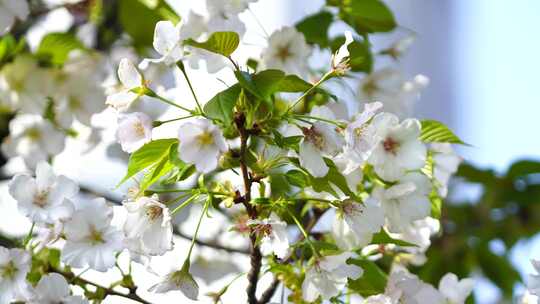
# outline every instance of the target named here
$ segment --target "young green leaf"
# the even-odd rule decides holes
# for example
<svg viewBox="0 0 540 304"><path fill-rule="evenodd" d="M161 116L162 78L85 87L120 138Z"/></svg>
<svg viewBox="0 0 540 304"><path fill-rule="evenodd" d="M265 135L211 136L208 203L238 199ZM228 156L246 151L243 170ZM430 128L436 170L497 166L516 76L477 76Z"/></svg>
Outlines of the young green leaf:
<svg viewBox="0 0 540 304"><path fill-rule="evenodd" d="M221 121L225 125L230 125L233 120L233 111L241 91L241 87L237 84L234 85L215 95L211 100L206 103L204 107L204 111L209 118Z"/></svg>
<svg viewBox="0 0 540 304"><path fill-rule="evenodd" d="M421 132L420 139L425 142L441 142L457 144L468 145L455 135L447 126L440 122L433 120L422 120L421 123L422 128Z"/></svg>
<svg viewBox="0 0 540 304"><path fill-rule="evenodd" d="M155 24L159 21L164 20L169 20L175 23L179 22L180 18L165 0L120 0L118 9L119 21L124 31L133 39L133 43L136 48L141 49L152 46L154 33Z"/></svg>
<svg viewBox="0 0 540 304"><path fill-rule="evenodd" d="M289 170L285 175L286 178L289 183L300 188L304 188L309 186L309 180L308 182L309 177L303 172L299 170Z"/></svg>
<svg viewBox="0 0 540 304"><path fill-rule="evenodd" d="M188 39L183 43L199 48L228 57L234 52L239 45L240 39L238 34L234 32L213 32L210 36L205 42L198 42L192 39Z"/></svg>
<svg viewBox="0 0 540 304"><path fill-rule="evenodd" d="M349 1L344 1L341 6L340 15L344 21L348 23L352 26L361 34L379 32L388 32L394 29L397 25L393 15L389 8L380 0L351 0Z"/></svg>
<svg viewBox="0 0 540 304"><path fill-rule="evenodd" d="M36 54L40 59L45 60L50 63L54 65L61 65L65 62L68 57L69 53L73 50L78 49L85 49L84 45L71 33L50 33L45 36L38 47Z"/></svg>
<svg viewBox="0 0 540 304"><path fill-rule="evenodd" d="M362 296L366 297L369 296L384 293L386 287L387 281L387 275L383 272L378 265L371 261L363 259L351 259L348 261L350 265L351 264L359 266L364 270L363 275L359 279L353 280L349 280L348 285L349 289L356 292Z"/></svg>
<svg viewBox="0 0 540 304"><path fill-rule="evenodd" d="M350 53L350 59L349 64L352 71L359 71L369 73L371 72L373 64L373 60L371 52L368 43L364 42L360 42L355 40L347 47Z"/></svg>
<svg viewBox="0 0 540 304"><path fill-rule="evenodd" d="M150 142L146 144L138 150L131 155L129 160L127 173L117 186L119 186L132 177L143 170L152 166L156 166L160 164L164 158L168 159L170 151L171 146L179 142L177 139L158 139Z"/></svg>
<svg viewBox="0 0 540 304"><path fill-rule="evenodd" d="M333 14L327 11L323 10L315 14L308 16L296 24L296 29L300 32L305 35L306 41L310 44L314 44L318 45L322 48L328 47L329 43L328 34L328 30L333 21Z"/></svg>
<svg viewBox="0 0 540 304"><path fill-rule="evenodd" d="M306 91L312 87L312 85L295 75L286 75L282 70L268 69L255 74L250 74L246 72L236 71L235 75L241 86L256 97L262 100L269 100L270 96L275 93L280 92L294 93L295 92L302 92Z"/></svg>
<svg viewBox="0 0 540 304"><path fill-rule="evenodd" d="M381 231L373 235L372 239L371 244L393 244L404 247L418 247L417 245L401 240L393 238L383 229L381 229Z"/></svg>

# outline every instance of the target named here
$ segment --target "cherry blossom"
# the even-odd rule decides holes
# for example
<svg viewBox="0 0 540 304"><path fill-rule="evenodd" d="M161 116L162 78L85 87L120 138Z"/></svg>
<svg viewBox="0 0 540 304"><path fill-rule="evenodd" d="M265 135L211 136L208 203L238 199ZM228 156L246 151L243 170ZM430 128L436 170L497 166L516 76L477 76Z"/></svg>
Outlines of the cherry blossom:
<svg viewBox="0 0 540 304"><path fill-rule="evenodd" d="M169 209L164 205L158 201L157 197L139 197L135 202L129 201L124 203L124 206L128 212L127 218L123 228L127 239L133 240L136 244L134 248L135 252L147 255L161 255L172 249L173 241L172 242L173 231Z"/></svg>
<svg viewBox="0 0 540 304"><path fill-rule="evenodd" d="M131 113L120 115L118 119L118 125L116 133L116 139L122 145L122 150L128 153L131 153L137 150L145 144L151 141L152 137L152 121L150 117L143 113L139 112Z"/></svg>
<svg viewBox="0 0 540 304"><path fill-rule="evenodd" d="M227 151L227 145L220 129L208 120L198 119L191 122L184 123L178 130L178 135L180 142L178 150L180 159L188 163L195 164L197 170L204 173L208 173L216 168L218 163L218 159L222 153Z"/></svg>
<svg viewBox="0 0 540 304"><path fill-rule="evenodd" d="M18 203L18 207L21 212L35 222L46 223L52 224L62 218L68 217L74 212L73 207L70 202L66 200L75 196L79 189L77 184L70 179L62 175L58 176L55 175L51 166L45 162L40 162L36 168L36 177L34 178L25 174L16 175L9 183L9 193Z"/></svg>
<svg viewBox="0 0 540 304"><path fill-rule="evenodd" d="M292 27L284 27L276 31L269 37L268 46L262 53L262 61L265 67L269 69L279 69L284 71L289 74L294 74L304 76L308 73L307 59L311 56L311 50L305 41L305 37L294 28Z"/></svg>

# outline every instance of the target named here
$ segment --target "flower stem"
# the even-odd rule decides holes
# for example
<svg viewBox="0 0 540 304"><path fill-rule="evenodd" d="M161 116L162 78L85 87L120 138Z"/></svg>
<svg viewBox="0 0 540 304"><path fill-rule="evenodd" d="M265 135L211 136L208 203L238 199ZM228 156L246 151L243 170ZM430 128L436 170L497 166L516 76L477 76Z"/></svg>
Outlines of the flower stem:
<svg viewBox="0 0 540 304"><path fill-rule="evenodd" d="M198 195L193 195L188 199L178 206L171 212L171 216L175 214L181 210L186 206L191 203L194 199L198 197ZM180 196L176 199L173 201L177 201L184 197L185 197L191 193L187 193L189 194L184 194Z"/></svg>
<svg viewBox="0 0 540 304"><path fill-rule="evenodd" d="M293 109L308 95L314 90L327 80L331 78L333 75L333 71L329 71L321 77L321 79L306 91L298 98L295 101L291 106L290 105L285 113L286 114L287 114Z"/></svg>
<svg viewBox="0 0 540 304"><path fill-rule="evenodd" d="M35 222L33 222L31 227L28 233L23 242L23 247L26 247L30 241L32 237L35 226Z"/></svg>
<svg viewBox="0 0 540 304"><path fill-rule="evenodd" d="M298 114L294 114L293 117L294 118L306 122L302 119L311 119L325 122L331 124L332 124L340 128L344 128L346 127L344 124L337 121L332 120L323 118L322 117L318 117L307 115Z"/></svg>
<svg viewBox="0 0 540 304"><path fill-rule="evenodd" d="M196 115L194 111L182 106L177 104L172 101L165 98L156 94L155 98L156 98L172 106L179 108L192 114L192 116Z"/></svg>
<svg viewBox="0 0 540 304"><path fill-rule="evenodd" d="M196 229L194 234L192 240L188 253L186 260L187 261L189 261L191 256L192 250L196 242L196 241L200 227L202 220L207 211L211 201L211 199L209 196L205 203L196 227Z"/></svg>
<svg viewBox="0 0 540 304"><path fill-rule="evenodd" d="M300 222L292 212L287 209L287 211L299 229L303 235L305 240L310 246L315 256L319 257L321 256L317 250L314 245L309 238L309 236L308 234Z"/></svg>
<svg viewBox="0 0 540 304"><path fill-rule="evenodd" d="M154 121L152 125L154 126L152 127L158 127L164 124L181 120L186 119L193 117L195 116L193 115L188 115L190 116L186 116L173 119L162 121Z"/></svg>
<svg viewBox="0 0 540 304"><path fill-rule="evenodd" d="M190 80L185 69L185 67L182 61L179 61L177 64L178 68L179 68L184 76L195 101L196 102L199 113L203 116L205 116L202 108L196 95Z"/></svg>

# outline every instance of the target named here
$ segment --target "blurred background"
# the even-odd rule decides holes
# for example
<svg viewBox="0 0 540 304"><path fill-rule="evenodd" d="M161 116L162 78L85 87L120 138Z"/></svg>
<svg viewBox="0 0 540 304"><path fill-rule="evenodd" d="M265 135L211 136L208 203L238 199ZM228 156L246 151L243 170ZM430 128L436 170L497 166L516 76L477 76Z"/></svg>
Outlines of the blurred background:
<svg viewBox="0 0 540 304"><path fill-rule="evenodd" d="M540 27L540 2L536 0L462 0L444 1L422 0L386 0L396 17L399 27L393 34L379 34L372 42L375 49L383 49L398 38L416 32L416 41L397 65L409 79L418 74L426 75L430 80L429 86L424 90L416 107L417 117L435 119L445 123L472 147L460 147L459 152L467 164L460 169L458 181L451 190L448 203L444 208L448 223L443 216L443 237L435 241L428 254L433 264L418 272L424 279L436 282L445 271L472 275L478 282L475 292L476 303L506 303L522 292L528 274L534 272L529 259L540 258L540 237L536 236L540 223L540 171L533 162L511 166L520 160L540 160L540 122L540 90L538 72L540 68L540 40L534 32ZM251 10L240 15L248 30L238 56L253 56L253 50L265 46L265 34L261 28L270 33L284 25L294 25L306 15L317 12L325 1L260 0L250 6ZM74 178L95 191L120 199L127 188L112 189L125 172L125 161L111 156L111 146L102 145L89 154L80 157L75 146L63 153L57 163L58 171ZM36 45L47 32L67 30L74 21L66 9L60 8L42 17L43 22L29 33L29 45ZM15 203L7 197L2 197L0 208L0 232L10 236L24 236L31 225L22 217L12 216L17 213ZM228 71L223 71L209 78L205 71L191 71L194 76L195 89L202 100L207 100L223 87L222 81L229 82L234 78ZM204 1L168 0L169 4L183 16L191 9L204 11ZM179 99L189 95L186 86L179 86L170 94ZM111 123L112 116L106 113L98 120L105 125ZM163 83L174 86L174 74L163 78ZM342 31L343 27L331 27L331 36ZM391 62L379 61L375 70ZM489 206L490 214L485 214L480 206ZM19 163L8 164L12 168L19 168ZM444 264L446 269L431 269ZM240 256L237 265L246 260ZM184 225L190 234L189 222Z"/></svg>

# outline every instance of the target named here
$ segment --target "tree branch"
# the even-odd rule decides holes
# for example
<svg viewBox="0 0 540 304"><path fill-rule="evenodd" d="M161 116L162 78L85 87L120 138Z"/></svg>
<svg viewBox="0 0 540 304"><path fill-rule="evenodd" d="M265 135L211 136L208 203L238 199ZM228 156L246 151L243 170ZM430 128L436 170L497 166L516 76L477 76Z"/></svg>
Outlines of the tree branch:
<svg viewBox="0 0 540 304"><path fill-rule="evenodd" d="M249 173L246 161L247 145L249 134L245 127L245 117L243 113L237 113L235 116L235 121L240 137L241 144L240 149L240 167L242 175L245 193L241 199L241 201L245 207L248 214L251 219L257 219L257 210L251 204L251 188L253 181ZM260 271L261 267L262 255L257 244L257 238L253 231L250 227L250 235L251 247L250 262L251 268L247 275L248 281L248 285L246 290L249 304L259 304L256 294Z"/></svg>
<svg viewBox="0 0 540 304"><path fill-rule="evenodd" d="M261 304L265 304L269 302L271 300L275 293L280 282L278 278L275 277L272 282L270 286L264 291L258 303Z"/></svg>
<svg viewBox="0 0 540 304"><path fill-rule="evenodd" d="M70 283L78 285L77 282L87 285L91 285L97 288L104 290L106 296L110 295L114 296L118 296L133 300L145 304L152 304L152 303L142 298L136 294L136 288L129 289L129 293L127 294L119 292L110 287L108 288L88 280L76 276L71 272L67 272L56 268L52 268L52 272L55 272L65 277Z"/></svg>
<svg viewBox="0 0 540 304"><path fill-rule="evenodd" d="M223 250L232 253L239 253L248 255L250 252L249 250L245 249L234 248L215 243L216 242L207 242L196 239L195 240L195 244L211 248L218 250ZM191 240L192 238L193 237L189 236L178 229L174 228L174 233L178 236L182 238Z"/></svg>

